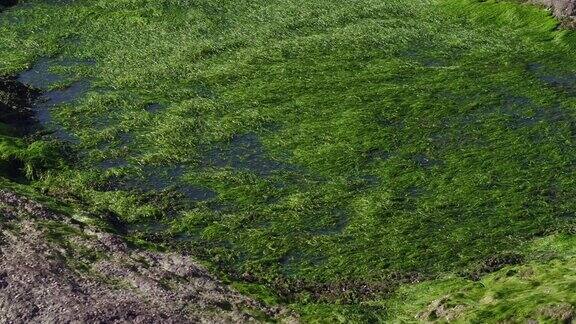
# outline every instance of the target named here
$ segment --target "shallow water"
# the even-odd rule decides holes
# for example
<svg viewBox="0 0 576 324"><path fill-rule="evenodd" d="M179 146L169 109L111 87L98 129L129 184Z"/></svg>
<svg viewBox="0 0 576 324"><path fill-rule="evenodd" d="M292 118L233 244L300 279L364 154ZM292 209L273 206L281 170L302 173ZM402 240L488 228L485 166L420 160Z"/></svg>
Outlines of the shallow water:
<svg viewBox="0 0 576 324"><path fill-rule="evenodd" d="M150 113L156 113L164 109L165 107L165 106L159 103L151 103L147 105L145 109Z"/></svg>
<svg viewBox="0 0 576 324"><path fill-rule="evenodd" d="M90 66L95 64L95 62L91 60L56 59L42 58L28 70L23 72L18 75L18 81L30 87L46 91L59 83L66 81L67 76L51 71L55 68L60 68L80 66Z"/></svg>
<svg viewBox="0 0 576 324"><path fill-rule="evenodd" d="M190 200L195 201L200 201L212 199L217 194L209 189L191 185L182 181L185 171L185 166L170 166L166 167L160 166L158 167L147 167L143 168L143 177L140 183L141 187L147 189L157 191L162 191L173 188Z"/></svg>
<svg viewBox="0 0 576 324"><path fill-rule="evenodd" d="M120 168L129 166L129 162L125 159L119 158L115 158L117 159L108 159L104 160L99 163L98 163L97 167L101 169L105 169Z"/></svg>
<svg viewBox="0 0 576 324"><path fill-rule="evenodd" d="M54 137L61 140L76 143L80 141L76 136L54 122L52 114L52 109L58 105L70 103L76 100L85 94L90 90L90 83L87 81L79 81L64 89L49 91L45 93L36 100L32 107L36 113L36 116L41 126L52 131Z"/></svg>
<svg viewBox="0 0 576 324"><path fill-rule="evenodd" d="M285 163L273 160L268 157L260 140L255 134L247 134L245 135L238 135L234 136L228 145L211 149L208 153L204 161L204 165L222 168L229 167L238 171L247 171L255 173L261 176L267 176L280 171L294 171L297 167Z"/></svg>
<svg viewBox="0 0 576 324"><path fill-rule="evenodd" d="M555 71L551 71L549 68L542 64L538 63L531 63L526 66L527 71L533 74L540 80L546 84L553 87L572 93L576 93L576 74L564 73L556 73Z"/></svg>
<svg viewBox="0 0 576 324"><path fill-rule="evenodd" d="M175 166L146 166L141 168L137 174L111 180L110 190L133 190L145 192L163 192L172 190L182 195L185 200L196 202L210 200L216 197L216 193L208 188L187 183L183 179L185 172L185 167L180 165ZM116 162L124 166L124 160L117 160Z"/></svg>
<svg viewBox="0 0 576 324"><path fill-rule="evenodd" d="M347 212L342 209L334 209L330 215L331 223L326 225L319 229L310 232L315 235L333 235L342 233L348 225L349 221L349 217Z"/></svg>
<svg viewBox="0 0 576 324"><path fill-rule="evenodd" d="M32 107L41 126L53 132L52 136L63 141L75 143L80 142L76 136L54 122L52 114L53 108L59 105L73 102L86 94L91 88L91 82L88 80L77 81L66 87L51 90L52 87L64 83L68 77L51 71L55 67L71 67L81 65L93 65L93 61L68 60L52 59L42 59L29 70L22 72L18 77L18 81L30 87L44 91L39 98L35 100Z"/></svg>

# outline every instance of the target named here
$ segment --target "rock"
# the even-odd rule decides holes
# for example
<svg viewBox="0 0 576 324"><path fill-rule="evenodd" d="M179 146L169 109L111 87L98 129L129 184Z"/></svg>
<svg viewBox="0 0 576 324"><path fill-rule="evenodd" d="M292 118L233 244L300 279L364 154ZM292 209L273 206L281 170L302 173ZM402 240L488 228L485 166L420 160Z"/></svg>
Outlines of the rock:
<svg viewBox="0 0 576 324"><path fill-rule="evenodd" d="M530 0L530 2L544 5L551 9L558 18L572 18L576 19L576 0Z"/></svg>
<svg viewBox="0 0 576 324"><path fill-rule="evenodd" d="M276 307L268 307L235 291L217 279L189 256L182 253L149 251L135 248L126 243L121 235L105 232L93 226L69 221L67 216L51 211L42 205L19 195L5 190L0 192L0 217L9 214L13 216L0 218L0 323L54 323L58 322L121 323L183 323L258 322L264 320L294 322L299 321L290 311Z"/></svg>
<svg viewBox="0 0 576 324"><path fill-rule="evenodd" d="M12 218L16 215L22 213L30 214L34 215L37 219L50 219L55 220L59 218L59 216L43 206L31 200L7 191L0 190L0 206L4 205L4 208L2 210L4 215Z"/></svg>
<svg viewBox="0 0 576 324"><path fill-rule="evenodd" d="M561 303L563 304L551 305L542 308L540 312L542 316L547 319L551 319L559 323L572 323L574 316L574 308L571 304Z"/></svg>
<svg viewBox="0 0 576 324"><path fill-rule="evenodd" d="M416 319L426 322L429 321L445 321L450 322L454 321L460 317L468 308L464 305L459 304L455 305L452 305L448 296L446 296L439 299L435 300L416 316Z"/></svg>

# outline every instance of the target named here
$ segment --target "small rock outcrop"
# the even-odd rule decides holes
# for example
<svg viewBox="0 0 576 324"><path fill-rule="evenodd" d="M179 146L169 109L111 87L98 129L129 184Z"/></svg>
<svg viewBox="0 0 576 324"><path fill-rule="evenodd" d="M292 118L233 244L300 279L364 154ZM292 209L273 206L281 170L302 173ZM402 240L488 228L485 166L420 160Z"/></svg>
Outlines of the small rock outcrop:
<svg viewBox="0 0 576 324"><path fill-rule="evenodd" d="M558 18L571 18L576 19L576 0L530 0L530 2L544 5L550 8Z"/></svg>

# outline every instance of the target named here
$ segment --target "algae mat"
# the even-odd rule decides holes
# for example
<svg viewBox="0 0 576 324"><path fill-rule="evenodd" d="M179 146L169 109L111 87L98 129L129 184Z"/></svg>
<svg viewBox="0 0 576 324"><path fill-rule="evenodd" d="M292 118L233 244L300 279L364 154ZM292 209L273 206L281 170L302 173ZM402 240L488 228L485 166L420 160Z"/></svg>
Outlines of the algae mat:
<svg viewBox="0 0 576 324"><path fill-rule="evenodd" d="M36 70L47 100L39 103L48 132L19 146L57 142L74 152L75 160L38 173L26 186L95 211L106 210L119 216L132 239L175 246L190 252L236 283L237 288L272 303L289 303L306 319L381 320L398 317L386 303L403 286L452 274L475 280L503 267L537 258L529 247L533 238L574 231L575 197L576 37L573 32L557 29L558 22L540 8L501 1L387 1L361 0L342 2L323 0L260 1L194 0L72 1L27 1L2 13L0 20L0 74L19 75L23 83ZM23 166L34 154L19 154Z"/></svg>

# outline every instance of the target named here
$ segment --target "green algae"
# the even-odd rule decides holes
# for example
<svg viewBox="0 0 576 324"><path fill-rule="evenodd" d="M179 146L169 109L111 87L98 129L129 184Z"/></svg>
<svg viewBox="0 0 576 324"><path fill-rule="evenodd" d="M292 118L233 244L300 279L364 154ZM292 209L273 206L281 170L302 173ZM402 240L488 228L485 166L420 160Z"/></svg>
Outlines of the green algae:
<svg viewBox="0 0 576 324"><path fill-rule="evenodd" d="M76 166L52 170L49 177L38 177L35 186L83 199L93 210L110 209L128 223L162 222L172 225L161 237L174 241L237 280L248 277L262 287L238 286L266 300L293 303L306 319L373 321L390 317L386 304L364 300L385 298L402 283L466 271L504 251L527 255L526 243L538 236L571 231L574 224L574 124L576 109L575 33L556 29L558 22L538 8L500 1L388 1L362 0L339 3L331 1L103 1L35 2L6 11L0 25L0 74L16 74L45 57L95 61L95 65L66 68L76 79L89 78L94 88L77 101L52 108L54 119L81 139L77 146L83 157ZM142 191L116 185L134 178L146 178L147 167L168 174L173 167L183 168L178 180L215 192L199 202L187 198L168 186ZM345 298L330 292L347 282L359 282ZM11 144L10 155L44 151ZM366 298L361 286L375 287ZM152 103L160 103L163 109L148 111Z"/></svg>

